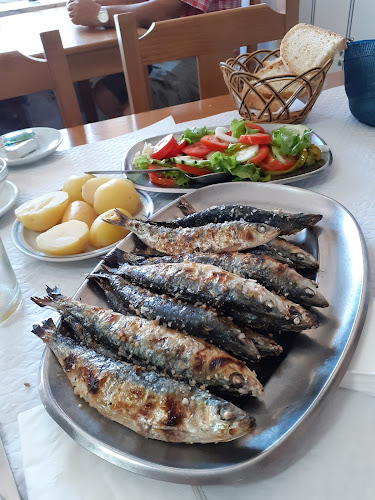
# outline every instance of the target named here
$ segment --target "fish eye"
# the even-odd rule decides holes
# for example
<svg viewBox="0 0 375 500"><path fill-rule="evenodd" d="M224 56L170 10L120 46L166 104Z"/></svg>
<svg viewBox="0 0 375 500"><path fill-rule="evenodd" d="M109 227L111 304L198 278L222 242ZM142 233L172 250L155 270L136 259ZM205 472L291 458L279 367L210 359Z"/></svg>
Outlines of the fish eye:
<svg viewBox="0 0 375 500"><path fill-rule="evenodd" d="M233 413L230 408L227 404L220 407L219 414L222 419L227 421L233 418Z"/></svg>
<svg viewBox="0 0 375 500"><path fill-rule="evenodd" d="M266 231L266 229L265 225L261 224L258 224L258 232L263 233L267 232Z"/></svg>
<svg viewBox="0 0 375 500"><path fill-rule="evenodd" d="M315 296L315 291L313 289L307 288L305 290L306 295L311 297Z"/></svg>

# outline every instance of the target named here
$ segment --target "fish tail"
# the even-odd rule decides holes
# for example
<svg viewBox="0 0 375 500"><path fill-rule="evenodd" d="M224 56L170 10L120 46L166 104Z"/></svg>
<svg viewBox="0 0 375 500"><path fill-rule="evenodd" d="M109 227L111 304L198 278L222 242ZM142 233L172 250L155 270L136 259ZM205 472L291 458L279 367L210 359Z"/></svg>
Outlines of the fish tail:
<svg viewBox="0 0 375 500"><path fill-rule="evenodd" d="M112 268L116 268L127 261L124 258L125 253L121 250L118 248L116 248L108 254L104 259L104 264Z"/></svg>
<svg viewBox="0 0 375 500"><path fill-rule="evenodd" d="M197 212L196 211L195 208L183 197L181 197L177 205L177 206L182 212L185 216L190 215Z"/></svg>
<svg viewBox="0 0 375 500"><path fill-rule="evenodd" d="M35 297L30 297L33 302L41 307L51 307L55 308L55 304L54 303L59 299L64 297L60 292L60 291L59 287L50 288L47 284L46 286L47 296L43 298Z"/></svg>
<svg viewBox="0 0 375 500"><path fill-rule="evenodd" d="M57 332L57 329L52 319L53 318L49 318L45 320L40 324L34 324L32 330L32 332L36 335L46 343L50 342L53 335L53 334Z"/></svg>
<svg viewBox="0 0 375 500"><path fill-rule="evenodd" d="M111 218L107 219L102 219L106 222L113 225L117 225L122 227L126 227L126 226L131 219L119 210L115 208L114 211L115 213Z"/></svg>

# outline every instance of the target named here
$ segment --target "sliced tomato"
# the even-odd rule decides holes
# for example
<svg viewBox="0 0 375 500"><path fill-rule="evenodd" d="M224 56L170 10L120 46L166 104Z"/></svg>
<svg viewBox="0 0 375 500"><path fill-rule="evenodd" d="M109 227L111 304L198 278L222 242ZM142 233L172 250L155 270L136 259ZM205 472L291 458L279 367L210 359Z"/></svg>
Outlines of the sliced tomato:
<svg viewBox="0 0 375 500"><path fill-rule="evenodd" d="M269 150L267 145L260 145L259 148L258 153L252 158L249 161L254 164L257 165L263 160L264 160L269 153Z"/></svg>
<svg viewBox="0 0 375 500"><path fill-rule="evenodd" d="M265 170L270 171L284 171L288 170L293 166L296 161L296 157L285 157L286 162L285 164L277 160L274 156L269 153L258 165Z"/></svg>
<svg viewBox="0 0 375 500"><path fill-rule="evenodd" d="M251 145L260 144L270 144L272 140L271 136L269 134L265 133L258 133L254 134L251 134L241 135L239 139L239 142L247 144L253 144Z"/></svg>
<svg viewBox="0 0 375 500"><path fill-rule="evenodd" d="M262 133L265 133L264 128L259 125L248 122L244 122L247 128L254 129L252 130L257 130Z"/></svg>
<svg viewBox="0 0 375 500"><path fill-rule="evenodd" d="M174 180L170 178L166 178L163 174L159 174L155 172L151 172L149 173L148 174L149 178L152 183L164 186L175 186L175 184ZM156 167L153 165L148 165L149 170Z"/></svg>
<svg viewBox="0 0 375 500"><path fill-rule="evenodd" d="M174 135L170 134L165 137L155 146L154 147L150 157L154 159L160 160L166 157L170 151L172 151L178 145L177 140L172 136Z"/></svg>
<svg viewBox="0 0 375 500"><path fill-rule="evenodd" d="M187 155L192 156L198 158L204 158L211 150L211 149L201 142L198 142L191 144L183 148L182 152L186 154Z"/></svg>
<svg viewBox="0 0 375 500"><path fill-rule="evenodd" d="M204 175L212 173L209 169L195 167L188 165L175 163L174 166L190 174L199 176L200 175Z"/></svg>
<svg viewBox="0 0 375 500"><path fill-rule="evenodd" d="M201 138L200 142L206 146L212 151L223 151L227 149L230 143L229 139L228 142L224 141L219 138L214 134L212 135L207 135Z"/></svg>
<svg viewBox="0 0 375 500"><path fill-rule="evenodd" d="M175 148L168 153L168 156L164 156L168 158L169 158L177 156L180 154L186 145L186 140L184 139L180 141Z"/></svg>

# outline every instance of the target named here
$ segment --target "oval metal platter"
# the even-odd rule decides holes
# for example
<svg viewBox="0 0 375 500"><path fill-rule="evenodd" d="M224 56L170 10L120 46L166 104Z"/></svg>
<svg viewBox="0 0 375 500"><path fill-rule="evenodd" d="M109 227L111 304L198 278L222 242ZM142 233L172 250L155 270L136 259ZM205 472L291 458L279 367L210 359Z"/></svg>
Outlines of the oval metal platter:
<svg viewBox="0 0 375 500"><path fill-rule="evenodd" d="M282 185L257 185L246 183L228 183L206 187L186 196L187 200L198 210L214 205L240 203L271 210L278 209L290 212L320 212L324 217L314 229L304 230L292 239L319 259L320 269L316 276L320 290L331 305L318 313L322 324L318 329L297 335L286 357L277 367L265 385L265 395L261 401L250 398L237 403L256 418L257 424L255 435L222 444L193 445L168 443L146 439L119 424L105 418L74 394L71 386L53 355L47 349L42 360L40 376L40 394L47 411L72 438L90 451L116 465L132 472L154 478L178 483L205 484L232 482L245 477L249 480L272 473L281 463L292 460L306 441L308 434L309 417L322 405L328 402L327 397L338 385L348 366L357 344L366 314L368 294L368 263L366 247L360 228L349 212L336 201L310 191ZM76 293L75 298L92 304L105 306L105 301L85 281ZM155 214L153 220L168 220L182 216L176 200ZM133 236L129 235L118 247L128 251L134 248Z"/></svg>
<svg viewBox="0 0 375 500"><path fill-rule="evenodd" d="M279 176L275 179L266 183L269 184L288 184L294 182L299 181L324 170L332 164L332 154L330 150L322 154L322 159L318 162L308 167L303 167L298 169L297 173L293 172ZM156 185L149 180L148 176L144 174L134 175L128 176L138 189L151 192L176 193L188 193L193 192L197 189L182 187L161 187ZM143 150L144 143L148 142L154 145L158 143L166 135L158 135L136 143L124 156L122 160L122 170L129 169L133 169L133 159L136 153ZM323 139L313 132L311 135L311 142L318 146L327 146L327 144ZM265 130L269 132L273 129L279 127L279 124L264 125ZM182 135L183 131L173 133L176 140Z"/></svg>

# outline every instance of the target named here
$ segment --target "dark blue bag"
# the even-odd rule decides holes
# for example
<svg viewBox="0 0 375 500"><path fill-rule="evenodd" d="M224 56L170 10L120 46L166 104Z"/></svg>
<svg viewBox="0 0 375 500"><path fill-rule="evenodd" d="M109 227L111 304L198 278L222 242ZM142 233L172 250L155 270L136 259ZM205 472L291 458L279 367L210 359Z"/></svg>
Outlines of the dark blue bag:
<svg viewBox="0 0 375 500"><path fill-rule="evenodd" d="M375 126L375 40L363 40L361 41L349 42L344 54L345 89L348 97L350 110L354 117L360 121L371 126Z"/></svg>

